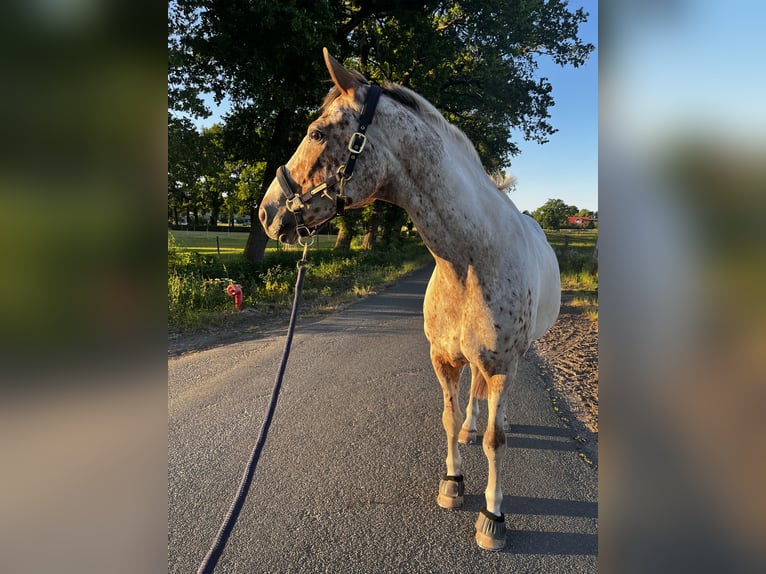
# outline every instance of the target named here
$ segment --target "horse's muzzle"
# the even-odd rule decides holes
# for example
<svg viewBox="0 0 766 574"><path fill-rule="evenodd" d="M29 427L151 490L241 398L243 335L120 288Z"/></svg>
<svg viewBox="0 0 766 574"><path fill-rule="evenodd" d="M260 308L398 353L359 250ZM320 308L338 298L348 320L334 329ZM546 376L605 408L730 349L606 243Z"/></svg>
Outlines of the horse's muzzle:
<svg viewBox="0 0 766 574"><path fill-rule="evenodd" d="M263 204L259 210L259 219L268 237L287 244L293 244L297 242L298 236L296 222L294 216L283 205Z"/></svg>
<svg viewBox="0 0 766 574"><path fill-rule="evenodd" d="M282 199L280 188L278 183L274 179L269 187L263 199L259 208L258 215L259 220L267 236L272 239L291 244L297 241L296 223L293 214L288 211Z"/></svg>

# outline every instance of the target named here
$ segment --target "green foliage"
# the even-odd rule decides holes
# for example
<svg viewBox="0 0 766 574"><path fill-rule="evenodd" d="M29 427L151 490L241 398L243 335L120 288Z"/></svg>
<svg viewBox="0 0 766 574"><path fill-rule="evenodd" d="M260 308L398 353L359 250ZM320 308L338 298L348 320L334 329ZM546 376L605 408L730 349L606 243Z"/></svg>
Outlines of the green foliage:
<svg viewBox="0 0 766 574"><path fill-rule="evenodd" d="M557 230L566 225L567 217L576 213L577 209L575 206L570 206L560 199L549 199L546 203L532 213L532 217L545 229Z"/></svg>
<svg viewBox="0 0 766 574"><path fill-rule="evenodd" d="M580 66L594 47L583 43L577 37L579 25L588 17L581 9L570 13L566 2L509 2L505 0L470 0L458 2L399 3L385 7L371 3L345 3L359 6L358 12L346 21L344 32L348 32L348 53L341 54L357 62L362 72L378 81L390 80L414 89L433 103L473 141L486 168L491 171L507 166L509 156L518 153L518 148L509 138L511 126L524 131L525 138L544 143L555 130L548 121L548 110L554 103L551 83L535 74L539 57L551 57L557 64Z"/></svg>
<svg viewBox="0 0 766 574"><path fill-rule="evenodd" d="M526 138L544 143L555 130L550 124L548 110L554 103L551 83L537 75L537 60L548 57L561 66L583 64L594 47L578 39L579 25L588 19L583 9L570 11L566 1L524 2L501 0L464 0L460 2L369 2L332 0L286 3L244 0L213 4L207 0L171 1L169 13L170 101L172 108L197 114L198 93L212 91L219 100L226 96L234 103L230 118L244 153L255 154L242 159L266 159L275 143L283 159L292 148L290 141L301 137L306 124L298 120L316 108L326 87L320 48L326 46L347 65L357 67L374 81L392 81L413 88L436 105L473 140L487 169L493 170L505 166L518 147L509 140L510 128L521 128ZM279 113L291 113L290 137L274 138Z"/></svg>
<svg viewBox="0 0 766 574"><path fill-rule="evenodd" d="M570 230L552 231L548 230L546 235L556 254L560 270L562 287L562 291L581 291L587 294L596 294L598 290L598 275L595 264L594 255L598 234L598 230Z"/></svg>
<svg viewBox="0 0 766 574"><path fill-rule="evenodd" d="M241 252L218 255L204 252L205 246L199 237L205 234L188 234L184 237L187 248L180 247L170 232L168 238L168 321L172 328L179 329L213 323L233 313L233 302L224 292L230 282L242 285L245 306L262 317L288 311L292 301L292 294L297 274L296 263L302 252L297 249L267 251L264 265L253 265ZM355 249L345 252L332 251L333 240L326 240L323 247L313 247L310 252L310 267L306 276L302 298L304 313L310 313L333 307L351 298L372 292L381 285L394 280L428 262L431 256L419 240L404 240L385 251L368 251ZM194 250L188 248L190 241L199 246Z"/></svg>
<svg viewBox="0 0 766 574"><path fill-rule="evenodd" d="M448 119L464 131L473 142L486 169L493 172L507 166L519 148L510 138L513 128L521 131L526 139L544 143L556 129L550 124L548 111L554 104L551 84L537 73L539 59L548 58L562 66L581 66L594 47L579 40L579 25L589 17L581 8L571 12L565 0L531 1L492 0L371 2L340 0L277 2L262 0L232 0L224 3L205 0L175 0L170 3L168 16L169 106L175 115L208 116L199 94L212 93L218 103L227 97L231 104L222 133L227 159L264 167L251 179L245 200L247 209L260 201L277 166L285 162L295 148L327 89L327 75L320 56L323 45L348 66L358 68L372 81L390 81L410 87L431 101ZM186 200L197 212L196 199L214 214L221 207L218 193L185 187ZM260 258L260 253L248 253L253 262ZM249 249L260 243L254 237Z"/></svg>

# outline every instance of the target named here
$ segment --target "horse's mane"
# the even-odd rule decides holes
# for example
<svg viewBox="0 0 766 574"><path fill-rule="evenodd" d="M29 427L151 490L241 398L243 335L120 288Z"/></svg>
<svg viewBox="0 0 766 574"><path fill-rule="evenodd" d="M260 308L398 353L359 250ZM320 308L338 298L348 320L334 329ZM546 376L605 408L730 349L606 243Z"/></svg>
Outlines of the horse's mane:
<svg viewBox="0 0 766 574"><path fill-rule="evenodd" d="M385 93L401 104L411 109L420 117L439 132L457 142L467 155L473 159L477 165L481 167L481 160L473 144L469 139L459 128L447 121L439 110L423 97L409 89L396 84L386 83L384 87Z"/></svg>
<svg viewBox="0 0 766 574"><path fill-rule="evenodd" d="M384 93L399 103L408 108L443 135L455 141L473 161L478 170L488 176L493 186L508 200L506 193L510 187L514 185L516 180L512 175L491 175L486 173L482 165L479 155L470 139L457 127L446 120L440 111L427 100L413 91L400 85L389 82L385 82L383 86ZM334 85L325 98L322 104L323 112L336 99L340 96L340 90ZM364 85L368 83L362 74L354 70L349 71L358 78Z"/></svg>
<svg viewBox="0 0 766 574"><path fill-rule="evenodd" d="M487 174L482 165L479 155L470 139L457 127L446 120L436 107L423 97L403 86L387 83L384 87L386 93L395 100L414 111L421 118L444 135L455 140L469 157L473 158L477 170L487 175L492 185L505 199L510 199L506 193L516 182L516 178L510 174L506 175L501 173Z"/></svg>

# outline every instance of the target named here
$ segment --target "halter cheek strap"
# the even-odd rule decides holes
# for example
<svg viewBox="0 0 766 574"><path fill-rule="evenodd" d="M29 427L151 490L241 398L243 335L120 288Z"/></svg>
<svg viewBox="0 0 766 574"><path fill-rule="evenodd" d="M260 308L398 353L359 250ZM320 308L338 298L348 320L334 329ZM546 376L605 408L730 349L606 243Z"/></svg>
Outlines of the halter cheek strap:
<svg viewBox="0 0 766 574"><path fill-rule="evenodd" d="M363 150L366 144L366 129L371 124L382 90L379 86L370 86L364 106L361 113L359 126L357 131L352 135L348 145L348 149L350 153L346 163L339 171L343 179L347 181L352 177L357 157Z"/></svg>
<svg viewBox="0 0 766 574"><path fill-rule="evenodd" d="M370 86L367 95L360 117L358 130L351 136L348 146L349 155L345 163L338 168L337 177L333 175L307 192L300 194L300 188L292 179L284 164L277 169L276 177L286 201L286 208L294 214L296 220L298 234L302 237L312 236L313 230L308 228L304 222L302 212L311 200L317 196L324 197L336 204L336 216L344 214L346 201L343 191L346 182L352 178L357 158L363 151L367 142L366 131L373 119L382 90L379 86Z"/></svg>

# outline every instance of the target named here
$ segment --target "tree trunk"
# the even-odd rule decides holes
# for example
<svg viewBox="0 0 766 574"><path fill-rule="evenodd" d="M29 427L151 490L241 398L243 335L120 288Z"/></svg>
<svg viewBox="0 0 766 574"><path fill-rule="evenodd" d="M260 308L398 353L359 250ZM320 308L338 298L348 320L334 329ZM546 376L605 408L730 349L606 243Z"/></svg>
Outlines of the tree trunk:
<svg viewBox="0 0 766 574"><path fill-rule="evenodd" d="M258 264L263 262L266 248L269 239L258 219L256 213L256 217L252 219L251 228L244 251L247 258L252 262ZM254 260L253 255L258 257Z"/></svg>
<svg viewBox="0 0 766 574"><path fill-rule="evenodd" d="M340 251L349 251L352 238L352 234L349 229L348 225L345 222L345 218L348 216L344 216L339 219L337 224L338 232L334 249Z"/></svg>
<svg viewBox="0 0 766 574"><path fill-rule="evenodd" d="M217 230L218 226L218 220L220 212L220 207L214 203L211 207L211 214L209 223L209 227L212 227L213 230Z"/></svg>
<svg viewBox="0 0 766 574"><path fill-rule="evenodd" d="M386 246L399 242L401 235L401 229L407 220L407 213L401 208L391 204L385 204L382 216L382 224L383 230L381 239L382 243Z"/></svg>
<svg viewBox="0 0 766 574"><path fill-rule="evenodd" d="M366 233L363 239L362 249L371 250L375 250L377 239L377 230L380 217L380 207L377 201L372 204L370 216L366 228Z"/></svg>
<svg viewBox="0 0 766 574"><path fill-rule="evenodd" d="M244 251L245 256L252 262L258 264L262 263L264 259L266 246L268 239L258 217L258 208L269 187L279 165L288 158L276 158L285 147L289 137L290 110L282 109L276 116L270 149L275 151L268 158L260 191L252 204L251 211L251 228Z"/></svg>
<svg viewBox="0 0 766 574"><path fill-rule="evenodd" d="M355 233L356 223L359 218L359 211L349 211L344 215L336 219L336 223L338 230L338 234L334 250L348 251Z"/></svg>

